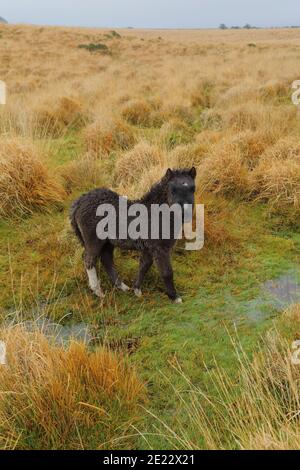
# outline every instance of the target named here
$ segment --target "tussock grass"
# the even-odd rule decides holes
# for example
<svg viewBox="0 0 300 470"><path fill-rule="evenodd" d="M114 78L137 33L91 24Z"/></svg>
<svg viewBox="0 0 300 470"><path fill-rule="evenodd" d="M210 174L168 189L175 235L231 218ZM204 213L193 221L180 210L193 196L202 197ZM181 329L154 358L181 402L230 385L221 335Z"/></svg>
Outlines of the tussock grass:
<svg viewBox="0 0 300 470"><path fill-rule="evenodd" d="M291 207L300 210L300 163L291 158L284 160L275 160L271 162L267 159L263 159L256 169L252 176L252 183L253 191L258 194L258 198L268 201L272 207L276 207L282 210L282 209Z"/></svg>
<svg viewBox="0 0 300 470"><path fill-rule="evenodd" d="M101 156L107 156L110 152L120 150L127 150L135 144L136 140L134 129L121 119L106 117L96 121L88 126L83 130L83 134L87 150Z"/></svg>
<svg viewBox="0 0 300 470"><path fill-rule="evenodd" d="M146 181L150 170L154 167L165 167L165 153L157 146L151 145L145 141L139 143L131 150L119 157L116 163L115 170L115 176L117 184L119 184L123 191L127 192L124 194L134 193L135 188L140 182L142 176L145 175L144 182ZM151 185L149 179L149 185L147 181L147 186Z"/></svg>
<svg viewBox="0 0 300 470"><path fill-rule="evenodd" d="M212 106L213 102L213 94L215 83L214 81L207 79L202 79L196 86L191 96L191 105L194 106L198 107L209 108Z"/></svg>
<svg viewBox="0 0 300 470"><path fill-rule="evenodd" d="M249 130L234 134L226 139L226 142L231 144L237 147L241 152L243 161L247 164L248 168L251 170L257 166L262 156L266 150L273 144L276 139L273 135L271 131L263 129L262 130L254 131Z"/></svg>
<svg viewBox="0 0 300 470"><path fill-rule="evenodd" d="M224 123L224 127L233 129L237 131L241 131L250 130L255 131L266 128L270 128L274 135L280 136L290 132L293 127L298 125L297 118L297 110L295 106L291 105L273 106L260 103L251 103L246 106L243 104L233 107L223 112L222 118Z"/></svg>
<svg viewBox="0 0 300 470"><path fill-rule="evenodd" d="M263 155L263 160L267 160L271 163L273 161L275 162L279 160L285 161L284 160L292 159L296 161L296 162L300 162L300 143L298 138L294 137L287 136L280 139L273 145L267 148Z"/></svg>
<svg viewBox="0 0 300 470"><path fill-rule="evenodd" d="M94 154L87 154L83 157L66 164L61 167L59 173L63 180L66 191L71 192L75 190L89 190L96 187L107 186L108 183L108 179L104 168L102 162L97 159Z"/></svg>
<svg viewBox="0 0 300 470"><path fill-rule="evenodd" d="M0 214L3 216L14 216L29 215L34 209L46 210L52 206L62 203L66 193L62 187L50 173L42 159L33 145L25 141L13 137L0 140Z"/></svg>
<svg viewBox="0 0 300 470"><path fill-rule="evenodd" d="M279 210L282 214L287 210L291 209L295 210L295 217L299 216L300 206L300 147L298 141L293 137L287 137L277 141L274 145L268 147L262 155L258 165L253 172L251 176L251 184L253 193L260 199L268 201L271 207Z"/></svg>
<svg viewBox="0 0 300 470"><path fill-rule="evenodd" d="M123 118L131 124L139 126L151 126L152 122L152 109L149 103L142 99L134 99L123 105L121 112Z"/></svg>
<svg viewBox="0 0 300 470"><path fill-rule="evenodd" d="M79 99L67 96L47 98L47 95L43 101L37 101L32 108L32 121L33 131L37 136L46 137L44 136L58 137L64 134L68 129L81 127L87 118L84 113L82 104Z"/></svg>
<svg viewBox="0 0 300 470"><path fill-rule="evenodd" d="M197 182L200 188L204 191L210 191L226 195L235 195L247 193L249 191L248 174L248 170L243 160L242 154L239 148L235 145L221 141L220 143L215 145L209 155L203 161L199 167L198 171Z"/></svg>
<svg viewBox="0 0 300 470"><path fill-rule="evenodd" d="M201 163L206 153L207 149L204 145L190 144L185 145L179 145L174 148L168 155L169 166L176 168L187 168L193 166L198 167Z"/></svg>
<svg viewBox="0 0 300 470"><path fill-rule="evenodd" d="M71 343L67 350L51 343L40 331L28 332L20 326L1 328L1 339L6 342L7 354L7 365L0 368L0 448L5 449L69 449L112 448L114 439L123 437L127 434L131 423L135 423L139 415L137 406L144 396L143 385L123 358L103 348L99 348L92 352L82 343ZM127 449L131 440L127 440Z"/></svg>
<svg viewBox="0 0 300 470"><path fill-rule="evenodd" d="M167 149L167 150L172 149L177 146L191 142L193 138L193 130L183 121L178 118L173 118L173 119L164 123L161 128L159 132L158 143Z"/></svg>
<svg viewBox="0 0 300 470"><path fill-rule="evenodd" d="M267 82L267 83L263 85L259 88L259 92L261 97L266 100L273 100L277 98L279 99L282 98L288 98L290 91L290 83L287 81L280 80L276 79L274 79Z"/></svg>

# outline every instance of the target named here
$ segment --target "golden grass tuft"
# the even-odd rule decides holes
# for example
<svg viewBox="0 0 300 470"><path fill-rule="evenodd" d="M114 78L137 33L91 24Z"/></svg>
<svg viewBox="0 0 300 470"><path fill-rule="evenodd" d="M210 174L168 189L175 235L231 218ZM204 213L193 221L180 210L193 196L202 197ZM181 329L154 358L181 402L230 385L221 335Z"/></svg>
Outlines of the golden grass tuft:
<svg viewBox="0 0 300 470"><path fill-rule="evenodd" d="M293 159L300 162L300 143L299 138L287 136L289 137L284 137L280 139L273 145L267 148L263 155L263 158L270 161L284 160Z"/></svg>
<svg viewBox="0 0 300 470"><path fill-rule="evenodd" d="M126 192L129 198L139 198L143 196L146 192L150 190L150 188L162 178L166 172L168 167L166 164L160 163L162 164L151 166L147 172L142 175L141 179Z"/></svg>
<svg viewBox="0 0 300 470"><path fill-rule="evenodd" d="M95 153L97 155L101 155L105 156L113 151L124 150L128 150L135 144L136 140L135 134L132 128L125 122L121 119L113 118L105 118L97 120L83 130L83 135L86 145L87 151Z"/></svg>
<svg viewBox="0 0 300 470"><path fill-rule="evenodd" d="M136 99L130 101L123 105L121 109L121 113L122 117L132 125L141 126L147 127L152 125L152 109L150 104L146 100L140 99Z"/></svg>
<svg viewBox="0 0 300 470"><path fill-rule="evenodd" d="M266 100L273 100L277 98L284 98L284 97L288 98L291 88L291 83L286 82L276 79L272 79L258 89L261 97Z"/></svg>
<svg viewBox="0 0 300 470"><path fill-rule="evenodd" d="M274 106L258 103L250 103L246 106L243 104L231 107L222 113L222 118L225 128L231 128L237 131L242 131L249 130L256 131L264 129L270 129L274 136L278 136L279 137L290 132L292 128L298 125L297 110L295 106L291 105Z"/></svg>
<svg viewBox="0 0 300 470"><path fill-rule="evenodd" d="M193 130L183 121L178 118L174 118L169 121L165 122L162 126L159 132L158 139L158 143L163 146L168 150L173 148L179 145L185 144L191 142L193 139Z"/></svg>
<svg viewBox="0 0 300 470"><path fill-rule="evenodd" d="M233 144L221 141L213 147L210 153L201 163L198 169L197 180L197 184L201 191L209 191L226 195L241 195L247 193L249 184L248 185L249 176L247 167L244 162L242 154L239 148Z"/></svg>
<svg viewBox="0 0 300 470"><path fill-rule="evenodd" d="M289 207L299 210L300 208L300 162L290 158L290 159L269 161L269 159L263 159L253 173L251 180L252 189L259 199L267 200L272 206L282 210Z"/></svg>
<svg viewBox="0 0 300 470"><path fill-rule="evenodd" d="M83 109L82 103L76 98L65 96L54 98L46 98L45 101L39 101L33 105L32 114L33 112L33 125L34 133L38 136L47 137L45 136L57 137L63 134L68 128L76 128L82 125L86 119Z"/></svg>
<svg viewBox="0 0 300 470"><path fill-rule="evenodd" d="M300 304L296 304L287 309L285 313L285 317L294 323L295 322L300 323Z"/></svg>
<svg viewBox="0 0 300 470"><path fill-rule="evenodd" d="M208 130L221 130L223 127L223 116L222 112L221 112L216 109L212 108L210 109L206 109L201 113L200 118L201 124L203 129Z"/></svg>
<svg viewBox="0 0 300 470"><path fill-rule="evenodd" d="M267 200L272 207L283 213L289 208L295 210L295 216L298 217L300 208L300 146L298 140L294 137L286 137L279 140L273 145L268 147L261 157L258 165L251 175L251 187L254 195L260 199Z"/></svg>
<svg viewBox="0 0 300 470"><path fill-rule="evenodd" d="M215 85L214 81L213 81L206 79L202 79L196 86L191 95L191 105L195 107L197 107L210 108L213 104L213 97L214 85Z"/></svg>
<svg viewBox="0 0 300 470"><path fill-rule="evenodd" d="M32 213L35 209L46 210L50 207L62 203L65 196L65 191L50 173L48 169L38 153L32 144L22 140L13 137L0 139L0 215L5 216L24 215Z"/></svg>
<svg viewBox="0 0 300 470"><path fill-rule="evenodd" d="M158 147L145 142L140 142L131 150L118 158L115 168L115 174L116 182L128 196L130 191L139 184L142 176L145 175L146 180L150 169L157 166L162 167L165 165L166 157L162 150Z"/></svg>
<svg viewBox="0 0 300 470"><path fill-rule="evenodd" d="M123 358L103 348L90 352L84 344L72 342L66 350L52 343L40 332L27 332L20 326L1 329L1 340L5 342L7 351L7 365L0 368L0 449L66 449L115 448L114 439L122 438L127 434L130 424L138 418L137 404L143 397L143 385ZM118 445L122 447L123 440L117 441ZM131 443L126 439L127 449Z"/></svg>
<svg viewBox="0 0 300 470"><path fill-rule="evenodd" d="M63 180L66 191L69 193L75 190L90 190L94 188L108 185L108 177L101 161L96 158L94 154L87 154L79 159L66 164L60 168L59 173Z"/></svg>
<svg viewBox="0 0 300 470"><path fill-rule="evenodd" d="M260 129L256 131L247 130L236 134L236 133L226 138L226 142L236 146L240 149L244 161L247 165L250 170L252 170L259 163L260 159L266 150L275 142L275 138L270 130Z"/></svg>
<svg viewBox="0 0 300 470"><path fill-rule="evenodd" d="M190 144L186 145L180 145L176 147L168 154L168 158L169 166L173 168L186 168L194 166L198 167L201 163L209 150L209 146L197 144Z"/></svg>

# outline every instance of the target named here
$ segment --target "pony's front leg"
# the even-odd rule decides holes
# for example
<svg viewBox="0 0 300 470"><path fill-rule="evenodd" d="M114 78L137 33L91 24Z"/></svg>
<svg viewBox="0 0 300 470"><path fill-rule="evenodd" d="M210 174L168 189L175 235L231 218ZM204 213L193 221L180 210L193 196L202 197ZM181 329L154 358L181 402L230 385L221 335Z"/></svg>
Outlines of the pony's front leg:
<svg viewBox="0 0 300 470"><path fill-rule="evenodd" d="M174 283L173 275L173 271L171 263L170 252L166 252L163 250L158 250L155 255L155 261L157 265L160 275L165 285L167 294L170 299L176 303L182 303L182 299L178 295Z"/></svg>

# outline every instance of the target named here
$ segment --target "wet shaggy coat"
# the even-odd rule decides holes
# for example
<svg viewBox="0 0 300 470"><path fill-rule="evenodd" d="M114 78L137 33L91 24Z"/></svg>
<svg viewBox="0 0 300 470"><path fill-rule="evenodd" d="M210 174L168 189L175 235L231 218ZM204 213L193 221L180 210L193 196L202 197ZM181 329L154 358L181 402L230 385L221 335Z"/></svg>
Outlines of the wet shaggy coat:
<svg viewBox="0 0 300 470"><path fill-rule="evenodd" d="M170 299L177 302L182 301L177 294L173 279L173 271L171 263L171 252L179 235L171 231L169 239L161 239L161 227L159 227L159 239L144 239L140 238L136 240L131 238L123 239L118 238L118 231L116 238L101 240L97 237L96 229L101 217L96 215L97 209L101 204L110 204L115 207L118 227L118 219L119 195L115 192L105 188L99 188L81 196L73 203L70 213L71 224L76 235L84 247L84 261L89 277L91 289L99 296L103 296L96 272L97 259L101 260L103 266L114 285L124 290L128 290L127 286L123 283L115 268L113 260L113 250L117 246L123 249L136 250L141 253L139 271L134 283L134 290L137 296L141 296L141 287L144 277L155 261L161 277L166 287L166 291ZM133 201L127 200L128 208L135 203L143 204L148 210L148 226L151 227L151 204L166 204L170 206L175 203L182 205L194 203L195 182L196 170L193 168L181 170L168 170L163 178L150 189L141 199ZM128 216L128 226L132 220Z"/></svg>

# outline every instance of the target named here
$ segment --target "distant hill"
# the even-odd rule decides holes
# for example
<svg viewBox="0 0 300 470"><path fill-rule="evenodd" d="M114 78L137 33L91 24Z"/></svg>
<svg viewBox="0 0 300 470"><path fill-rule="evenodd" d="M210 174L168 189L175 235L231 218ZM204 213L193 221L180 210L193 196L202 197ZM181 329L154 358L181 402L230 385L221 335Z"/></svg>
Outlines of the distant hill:
<svg viewBox="0 0 300 470"><path fill-rule="evenodd" d="M6 23L7 24L8 23L4 18L0 17L0 23Z"/></svg>

